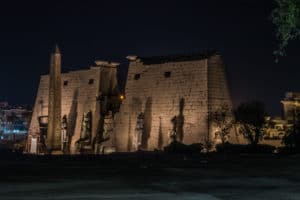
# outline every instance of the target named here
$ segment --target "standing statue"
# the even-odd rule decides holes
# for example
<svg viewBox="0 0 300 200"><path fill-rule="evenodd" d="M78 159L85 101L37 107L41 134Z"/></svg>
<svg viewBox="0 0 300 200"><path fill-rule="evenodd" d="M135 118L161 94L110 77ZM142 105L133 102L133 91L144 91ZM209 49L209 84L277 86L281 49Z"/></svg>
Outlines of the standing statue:
<svg viewBox="0 0 300 200"><path fill-rule="evenodd" d="M141 112L137 117L137 121L135 131L134 144L136 150L139 150L142 143L142 137L144 130L144 114Z"/></svg>
<svg viewBox="0 0 300 200"><path fill-rule="evenodd" d="M40 148L39 152L46 153L47 151L46 141L47 137L48 120L48 116L39 116L38 118L39 126L40 140L39 144L40 142Z"/></svg>
<svg viewBox="0 0 300 200"><path fill-rule="evenodd" d="M80 138L86 140L90 140L91 134L91 111L90 111L84 115L83 116Z"/></svg>
<svg viewBox="0 0 300 200"><path fill-rule="evenodd" d="M175 116L171 119L171 122L173 126L171 131L169 133L170 143L174 141L177 141L182 142L184 134L183 128L184 124L184 117L183 113L185 102L186 101L182 98L181 97L179 104L179 115Z"/></svg>
<svg viewBox="0 0 300 200"><path fill-rule="evenodd" d="M65 152L68 150L69 138L67 131L67 117L65 114L62 119L61 130L61 144L62 142L61 147L62 151Z"/></svg>
<svg viewBox="0 0 300 200"><path fill-rule="evenodd" d="M171 143L175 141L176 141L177 133L176 128L177 130L177 118L175 115L171 120L171 122L173 126L169 133L169 137L170 141L169 143Z"/></svg>
<svg viewBox="0 0 300 200"><path fill-rule="evenodd" d="M113 130L113 118L112 111L109 111L107 115L106 114L104 118L103 131L103 136L102 136L104 140L109 139L111 134Z"/></svg>

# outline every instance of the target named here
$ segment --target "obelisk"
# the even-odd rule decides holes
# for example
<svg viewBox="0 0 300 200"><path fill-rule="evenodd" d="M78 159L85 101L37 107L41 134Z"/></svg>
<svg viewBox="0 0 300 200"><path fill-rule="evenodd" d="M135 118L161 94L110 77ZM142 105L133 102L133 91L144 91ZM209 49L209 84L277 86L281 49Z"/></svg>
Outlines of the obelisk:
<svg viewBox="0 0 300 200"><path fill-rule="evenodd" d="M60 51L57 45L56 46L54 50L54 51L51 55L50 67L49 84L49 90L48 113L48 124L47 137L46 141L48 151L52 154L59 154L62 152L61 149L61 56Z"/></svg>

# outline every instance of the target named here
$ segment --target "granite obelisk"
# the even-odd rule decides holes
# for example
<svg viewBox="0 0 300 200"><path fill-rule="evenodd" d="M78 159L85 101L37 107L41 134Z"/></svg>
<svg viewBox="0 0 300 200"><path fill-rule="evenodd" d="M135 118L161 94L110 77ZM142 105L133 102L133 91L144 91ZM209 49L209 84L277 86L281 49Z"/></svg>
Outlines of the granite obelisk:
<svg viewBox="0 0 300 200"><path fill-rule="evenodd" d="M62 152L61 151L61 56L60 51L57 45L56 46L54 50L54 51L51 55L50 67L49 86L49 91L48 114L48 118L47 143L47 148L49 152L53 154Z"/></svg>

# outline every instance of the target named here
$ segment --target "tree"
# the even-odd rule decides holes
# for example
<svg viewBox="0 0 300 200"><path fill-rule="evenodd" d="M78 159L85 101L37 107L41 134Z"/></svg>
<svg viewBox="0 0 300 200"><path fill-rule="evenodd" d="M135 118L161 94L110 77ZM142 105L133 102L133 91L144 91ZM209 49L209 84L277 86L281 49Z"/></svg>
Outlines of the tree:
<svg viewBox="0 0 300 200"><path fill-rule="evenodd" d="M278 60L278 56L282 56L285 55L285 51L288 44L291 40L293 40L297 39L300 35L299 27L300 25L300 0L275 0L276 6L273 10L271 15L272 21L275 26L276 30L276 36L279 43L278 49L274 51L274 53L277 57L277 62Z"/></svg>
<svg viewBox="0 0 300 200"><path fill-rule="evenodd" d="M262 137L264 134L265 120L265 116L266 114L264 104L260 102L255 101L251 102L244 103L238 106L239 107L234 111L236 123L238 125L239 129L239 133L240 133L248 140L250 144L255 145L257 145L259 141Z"/></svg>
<svg viewBox="0 0 300 200"><path fill-rule="evenodd" d="M293 126L288 129L285 135L282 140L283 143L289 148L294 148L299 150L300 148L300 113L294 113Z"/></svg>
<svg viewBox="0 0 300 200"><path fill-rule="evenodd" d="M222 143L223 144L227 142L229 137L230 131L233 126L233 118L232 113L228 106L229 105L224 104L214 111L210 113L209 119L212 124L217 130L216 135L217 133L219 137L220 136Z"/></svg>

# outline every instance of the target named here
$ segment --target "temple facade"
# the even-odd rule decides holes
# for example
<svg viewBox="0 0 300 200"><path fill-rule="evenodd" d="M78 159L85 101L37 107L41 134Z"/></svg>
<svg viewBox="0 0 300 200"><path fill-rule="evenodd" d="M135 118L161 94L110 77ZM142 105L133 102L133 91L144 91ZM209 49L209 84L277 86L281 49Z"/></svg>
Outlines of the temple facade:
<svg viewBox="0 0 300 200"><path fill-rule="evenodd" d="M267 117L267 121L270 125L267 130L265 134L261 143L266 144L268 144L279 147L280 146L284 146L284 144L282 140L287 133L293 131L294 127L299 123L300 118L300 93L298 92L286 92L285 96L281 102L283 107L283 114L282 116L274 117Z"/></svg>
<svg viewBox="0 0 300 200"><path fill-rule="evenodd" d="M226 104L231 109L231 101L227 84L224 64L221 55L214 52L206 52L202 54L156 57L145 58L136 56L127 56L130 61L125 90L125 99L122 103L120 110L116 115L114 121L114 138L116 150L123 152L141 150L161 150L170 143L174 139L185 144L199 143L203 143L208 140L217 141L216 130L209 121L208 117L210 112L215 110L221 106ZM233 134L229 139L236 143L237 139Z"/></svg>
<svg viewBox="0 0 300 200"><path fill-rule="evenodd" d="M58 135L56 145L62 153L93 153L128 152L140 150L152 151L156 149L161 150L174 140L187 144L198 143L203 143L209 140L216 144L221 140L216 135L217 128L212 125L208 117L211 112L225 105L231 108L231 101L227 84L224 62L221 55L215 52L209 51L201 54L154 57L127 56L130 62L124 94L120 95L116 76L118 63L98 61L88 69L62 73L60 77L60 87L56 92L61 92L61 97L55 99L51 94L52 89L51 82L53 74L41 76L40 82L30 126L27 147L27 153L49 153L51 149L51 143L53 135ZM59 113L55 115L60 117L60 122L51 121L53 102ZM235 143L240 139L233 133L228 140ZM61 129L50 132L48 127L56 127L58 122ZM59 55L54 58L60 59Z"/></svg>
<svg viewBox="0 0 300 200"><path fill-rule="evenodd" d="M298 92L287 92L284 99L281 102L283 105L284 116L283 116L285 120L286 120L290 123L294 123L294 121L297 121L299 117L300 109L300 93Z"/></svg>
<svg viewBox="0 0 300 200"><path fill-rule="evenodd" d="M116 112L118 108L118 93L117 75L116 77L118 63L101 61L97 61L88 69L59 74L59 82L58 90L56 87L56 92L59 91L59 94L55 94L51 85L53 80L53 75L57 76L57 74L51 73L56 65L51 64L50 69L50 74L41 76L38 90L33 110L26 150L29 153L53 153L53 151L63 153L94 153L97 149L98 144L102 142L102 138L104 119ZM52 54L51 63L59 63L60 55L57 50ZM59 115L59 121L55 120Z"/></svg>

